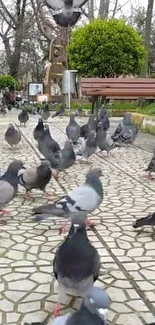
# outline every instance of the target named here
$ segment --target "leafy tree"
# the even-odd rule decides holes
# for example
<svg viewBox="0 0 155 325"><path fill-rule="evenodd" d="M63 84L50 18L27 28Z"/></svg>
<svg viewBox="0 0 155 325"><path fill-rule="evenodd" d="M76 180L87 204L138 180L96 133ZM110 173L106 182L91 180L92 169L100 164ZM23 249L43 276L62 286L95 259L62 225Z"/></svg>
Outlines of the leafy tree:
<svg viewBox="0 0 155 325"><path fill-rule="evenodd" d="M145 58L145 51L141 37L134 28L126 24L124 20L112 19L105 20L99 19L95 19L85 26L77 28L72 34L70 43L68 47L68 52L70 68L78 70L80 75L90 77L94 76L99 77L117 77L122 74L139 74Z"/></svg>
<svg viewBox="0 0 155 325"><path fill-rule="evenodd" d="M17 86L17 83L16 79L11 76L7 75L3 76L0 76L0 89L7 87L11 87L15 88L13 87Z"/></svg>

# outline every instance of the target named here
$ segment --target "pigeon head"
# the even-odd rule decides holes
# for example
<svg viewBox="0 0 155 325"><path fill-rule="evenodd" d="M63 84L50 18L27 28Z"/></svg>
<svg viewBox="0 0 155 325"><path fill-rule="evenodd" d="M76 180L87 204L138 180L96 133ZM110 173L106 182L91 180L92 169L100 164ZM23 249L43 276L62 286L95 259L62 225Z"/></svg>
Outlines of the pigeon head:
<svg viewBox="0 0 155 325"><path fill-rule="evenodd" d="M72 148L73 148L72 143L73 142L69 139L67 139L64 146L65 149Z"/></svg>
<svg viewBox="0 0 155 325"><path fill-rule="evenodd" d="M74 114L71 114L70 116L70 120L71 122L75 121L75 117Z"/></svg>
<svg viewBox="0 0 155 325"><path fill-rule="evenodd" d="M109 298L107 294L102 288L94 286L90 291L85 299L83 303L84 306L89 309L90 312L98 314L105 322L106 318L107 311L109 304Z"/></svg>
<svg viewBox="0 0 155 325"><path fill-rule="evenodd" d="M9 123L9 128L13 130L15 127L14 123Z"/></svg>
<svg viewBox="0 0 155 325"><path fill-rule="evenodd" d="M135 229L140 227L150 225L154 225L155 223L155 212L153 213L148 215L147 217L141 218L137 220L133 223L133 228L135 228Z"/></svg>
<svg viewBox="0 0 155 325"><path fill-rule="evenodd" d="M41 165L49 167L51 167L51 165L49 161L45 159L41 159Z"/></svg>
<svg viewBox="0 0 155 325"><path fill-rule="evenodd" d="M100 197L102 201L103 195L103 188L101 180L99 179L102 175L102 171L101 168L92 168L94 169L90 169L86 176L86 184L87 184L93 188L97 193Z"/></svg>
<svg viewBox="0 0 155 325"><path fill-rule="evenodd" d="M11 163L10 164L7 170L7 171L13 173L18 173L19 170L24 166L22 161L20 160L15 160Z"/></svg>

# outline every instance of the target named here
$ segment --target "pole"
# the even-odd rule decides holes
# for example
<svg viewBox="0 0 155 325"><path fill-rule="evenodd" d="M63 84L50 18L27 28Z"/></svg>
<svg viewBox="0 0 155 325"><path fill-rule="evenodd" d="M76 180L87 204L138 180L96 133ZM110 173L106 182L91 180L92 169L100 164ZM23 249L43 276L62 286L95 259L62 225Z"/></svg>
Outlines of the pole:
<svg viewBox="0 0 155 325"><path fill-rule="evenodd" d="M68 107L70 110L70 71L68 71Z"/></svg>

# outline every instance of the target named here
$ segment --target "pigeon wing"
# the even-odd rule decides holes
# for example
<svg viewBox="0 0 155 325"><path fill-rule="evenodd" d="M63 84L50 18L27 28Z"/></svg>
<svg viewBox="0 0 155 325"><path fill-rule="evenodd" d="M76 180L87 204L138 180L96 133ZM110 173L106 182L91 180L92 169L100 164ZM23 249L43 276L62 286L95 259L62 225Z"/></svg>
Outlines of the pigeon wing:
<svg viewBox="0 0 155 325"><path fill-rule="evenodd" d="M29 168L25 170L23 169L21 170L21 174L19 170L19 174L18 172L20 184L23 185L25 184L27 188L28 185L28 187L34 185L37 180L37 172L36 168Z"/></svg>
<svg viewBox="0 0 155 325"><path fill-rule="evenodd" d="M12 185L7 182L2 180L0 182L0 208L4 206L8 203L14 198L15 190Z"/></svg>

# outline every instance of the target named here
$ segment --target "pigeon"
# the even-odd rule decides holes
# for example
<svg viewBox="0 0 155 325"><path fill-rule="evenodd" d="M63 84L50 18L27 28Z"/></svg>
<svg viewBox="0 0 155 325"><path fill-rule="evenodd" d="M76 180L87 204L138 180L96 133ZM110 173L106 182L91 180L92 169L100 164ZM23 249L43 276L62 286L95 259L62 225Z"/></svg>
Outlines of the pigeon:
<svg viewBox="0 0 155 325"><path fill-rule="evenodd" d="M95 119L93 115L92 114L89 118L88 123L87 121L88 128L88 132L93 131L97 132L96 131L96 129L97 125Z"/></svg>
<svg viewBox="0 0 155 325"><path fill-rule="evenodd" d="M67 294L77 297L85 297L91 289L94 283L98 278L100 267L100 260L99 255L95 247L91 245L87 236L86 227L85 221L84 223L72 223L71 227L68 234L66 238L57 251L53 263L53 268L55 277L58 282L58 294L59 292L58 301L62 295ZM56 306L55 311L58 312L58 306Z"/></svg>
<svg viewBox="0 0 155 325"><path fill-rule="evenodd" d="M122 131L121 132L117 138L118 139L114 138L116 139L113 138L114 141L126 144L126 145L128 144L132 144L135 140L137 136L138 132L138 125L134 124L136 125L126 125L122 127Z"/></svg>
<svg viewBox="0 0 155 325"><path fill-rule="evenodd" d="M80 105L75 114L75 116L81 116L82 114L82 106Z"/></svg>
<svg viewBox="0 0 155 325"><path fill-rule="evenodd" d="M79 310L72 313L68 313L62 316L56 318L47 323L46 324L46 325L98 325L106 325L106 320L107 310L109 307L109 298L106 292L101 287L93 286L89 293L87 295L83 300ZM44 322L34 322L36 323L27 324L29 323L24 323L24 325L45 325L45 324ZM151 325L155 325L153 324L148 324Z"/></svg>
<svg viewBox="0 0 155 325"><path fill-rule="evenodd" d="M72 166L74 163L76 159L75 153L74 152L73 147L71 142L67 140L64 147L61 151L60 158L60 163L58 169L59 171L63 171L63 170L68 168Z"/></svg>
<svg viewBox="0 0 155 325"><path fill-rule="evenodd" d="M102 122L103 128L105 131L109 131L108 130L110 126L110 123L108 115L109 114L105 114L104 118L100 120ZM97 126L98 128L98 125Z"/></svg>
<svg viewBox="0 0 155 325"><path fill-rule="evenodd" d="M148 215L147 217L141 218L137 220L133 223L133 228L138 228L144 226L149 226L147 225L154 226L155 226L155 212L153 213Z"/></svg>
<svg viewBox="0 0 155 325"><path fill-rule="evenodd" d="M105 109L104 105L102 105L98 113L98 116L99 120L105 119L104 118L107 113L107 109Z"/></svg>
<svg viewBox="0 0 155 325"><path fill-rule="evenodd" d="M21 113L19 113L18 118L19 122L20 120L20 126L21 126L23 122L24 126L26 126L26 124L29 119L29 115L28 111L24 108L23 108Z"/></svg>
<svg viewBox="0 0 155 325"><path fill-rule="evenodd" d="M88 137L89 131L88 124L85 124L81 126L81 130L80 137L84 138L86 140Z"/></svg>
<svg viewBox="0 0 155 325"><path fill-rule="evenodd" d="M7 114L6 108L3 106L0 111L4 116Z"/></svg>
<svg viewBox="0 0 155 325"><path fill-rule="evenodd" d="M46 0L46 3L49 8L53 10L53 17L57 24L61 26L66 27L75 25L77 21L80 17L82 12L81 7L89 0Z"/></svg>
<svg viewBox="0 0 155 325"><path fill-rule="evenodd" d="M58 116L63 116L65 111L65 105L61 105L60 109L57 110L52 116L52 118L54 118Z"/></svg>
<svg viewBox="0 0 155 325"><path fill-rule="evenodd" d="M97 208L98 208L102 201L103 197L103 188L102 183L100 179L102 172L100 168L94 168L89 170L86 176L86 179L84 184L77 187L69 193L61 198L55 202L51 204L43 205L33 210L33 214L36 221L43 220L51 216L60 217L73 220L77 219L82 221L87 215L92 212ZM61 227L60 230L62 233L65 229L65 227ZM89 226L92 223L89 221Z"/></svg>
<svg viewBox="0 0 155 325"><path fill-rule="evenodd" d="M46 159L49 160L48 156L49 156L50 153L54 153L60 151L60 147L58 143L52 138L50 132L49 127L48 125L44 131L42 138L38 141L38 148L39 150Z"/></svg>
<svg viewBox="0 0 155 325"><path fill-rule="evenodd" d="M33 132L33 136L36 141L39 141L42 137L44 133L44 126L42 118L39 118L39 119L38 123Z"/></svg>
<svg viewBox="0 0 155 325"><path fill-rule="evenodd" d="M78 139L79 139L81 133L81 129L77 122L75 120L74 114L72 114L70 115L70 119L69 123L66 128L66 133L68 137L68 138L72 140L73 144L76 144Z"/></svg>
<svg viewBox="0 0 155 325"><path fill-rule="evenodd" d="M95 131L90 131L88 135L87 141L86 139L84 146L83 143L81 148L80 148L78 153L76 154L81 156L81 154L84 158L88 158L95 153L97 148L96 135Z"/></svg>
<svg viewBox="0 0 155 325"><path fill-rule="evenodd" d="M127 112L124 114L124 117L121 123L120 122L116 129L113 135L112 134L112 138L114 141L118 139L120 134L121 134L123 126L130 126L132 125L131 118L131 114Z"/></svg>
<svg viewBox="0 0 155 325"><path fill-rule="evenodd" d="M19 184L25 188L26 190L26 192L25 199L29 199L29 194L27 193L33 189L39 189L45 193L47 195L49 194L45 191L46 185L50 182L52 175L52 174L50 166L50 162L45 160L42 160L40 165L37 167L36 168L32 167L31 167L27 169L23 167L18 173L18 178Z"/></svg>
<svg viewBox="0 0 155 325"><path fill-rule="evenodd" d="M103 126L102 122L99 122L98 127L98 129L96 137L96 143L100 150L102 151L106 151L107 155L108 155L111 150L117 147L119 148L122 146L118 143L115 143L114 140L112 140L110 136L106 134L106 133Z"/></svg>
<svg viewBox="0 0 155 325"><path fill-rule="evenodd" d="M144 170L149 172L149 175L148 173L147 178L148 180L152 180L152 176L151 173L154 172L155 172L155 147L153 150L153 156L146 170Z"/></svg>
<svg viewBox="0 0 155 325"><path fill-rule="evenodd" d="M17 192L18 188L18 172L23 166L23 165L22 161L18 160L14 160L9 166L7 170L2 176L0 179L0 210L2 213L2 215L4 215L8 212L4 210L3 207L7 204L12 200L13 200Z"/></svg>
<svg viewBox="0 0 155 325"><path fill-rule="evenodd" d="M44 108L44 110L43 108L41 115L42 113L42 117L44 121L47 121L50 116L50 113L49 106L47 103Z"/></svg>
<svg viewBox="0 0 155 325"><path fill-rule="evenodd" d="M12 147L15 145L19 144L19 143L21 140L21 134L17 127L12 123L10 123L8 128L5 133L5 139L8 144Z"/></svg>

